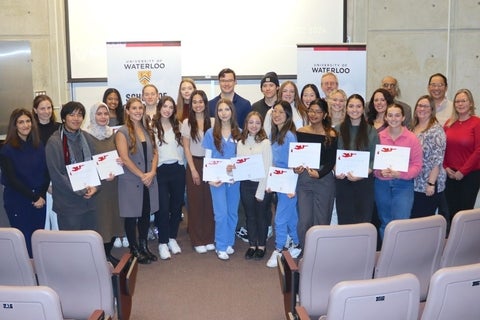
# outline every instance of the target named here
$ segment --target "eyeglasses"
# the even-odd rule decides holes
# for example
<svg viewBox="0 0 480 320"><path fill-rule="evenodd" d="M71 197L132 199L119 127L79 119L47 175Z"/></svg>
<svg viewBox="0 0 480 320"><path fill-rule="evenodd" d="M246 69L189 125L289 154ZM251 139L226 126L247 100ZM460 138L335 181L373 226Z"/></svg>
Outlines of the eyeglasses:
<svg viewBox="0 0 480 320"><path fill-rule="evenodd" d="M429 87L432 88L441 88L445 87L445 84L433 83L429 84Z"/></svg>
<svg viewBox="0 0 480 320"><path fill-rule="evenodd" d="M391 83L384 83L383 82L382 87L386 89L390 88L394 88L398 85Z"/></svg>
<svg viewBox="0 0 480 320"><path fill-rule="evenodd" d="M323 111L319 110L312 110L310 108L307 112L308 114L312 114L319 115L324 113Z"/></svg>

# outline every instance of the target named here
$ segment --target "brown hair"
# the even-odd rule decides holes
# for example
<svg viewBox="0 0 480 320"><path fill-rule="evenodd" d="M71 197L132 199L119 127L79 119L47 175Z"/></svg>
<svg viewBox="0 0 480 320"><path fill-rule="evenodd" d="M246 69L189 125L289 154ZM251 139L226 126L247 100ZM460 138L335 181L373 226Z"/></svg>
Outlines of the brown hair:
<svg viewBox="0 0 480 320"><path fill-rule="evenodd" d="M21 138L18 136L17 123L18 118L23 115L27 116L31 122L31 130L28 139L32 140L32 144L36 149L40 144L40 136L39 136L37 124L31 112L27 110L22 108L23 109L17 109L13 110L10 116L5 143L10 145L15 148L20 148L21 144Z"/></svg>

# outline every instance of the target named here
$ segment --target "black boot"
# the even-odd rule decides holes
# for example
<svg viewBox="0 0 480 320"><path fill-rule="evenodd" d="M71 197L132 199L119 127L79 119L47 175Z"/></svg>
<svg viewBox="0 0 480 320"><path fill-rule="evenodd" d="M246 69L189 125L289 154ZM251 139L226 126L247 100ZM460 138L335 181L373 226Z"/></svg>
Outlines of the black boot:
<svg viewBox="0 0 480 320"><path fill-rule="evenodd" d="M113 266L114 268L119 262L119 260L112 255L111 252L113 246L113 242L107 242L109 243L104 243L104 245L107 261L109 261Z"/></svg>
<svg viewBox="0 0 480 320"><path fill-rule="evenodd" d="M130 242L130 252L131 252L133 256L137 258L138 263L143 264L150 264L151 262L151 260L145 255L141 252L136 244L131 244Z"/></svg>
<svg viewBox="0 0 480 320"><path fill-rule="evenodd" d="M140 252L146 256L152 261L157 261L157 256L150 251L148 245L147 240L143 239L140 239L139 242L140 245L139 246Z"/></svg>

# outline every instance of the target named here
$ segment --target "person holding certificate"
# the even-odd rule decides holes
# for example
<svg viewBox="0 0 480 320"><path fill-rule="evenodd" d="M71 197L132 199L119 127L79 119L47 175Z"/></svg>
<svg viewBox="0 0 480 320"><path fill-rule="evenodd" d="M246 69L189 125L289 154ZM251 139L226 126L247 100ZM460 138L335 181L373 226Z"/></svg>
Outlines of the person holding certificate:
<svg viewBox="0 0 480 320"><path fill-rule="evenodd" d="M118 176L118 193L120 216L124 218L125 232L129 242L130 252L136 257L138 262L142 264L148 264L156 260L156 256L148 250L148 245L142 248L138 246L137 231L140 242L146 244L150 219L150 215L159 210L158 188L157 179L155 178L158 159L158 154L155 147L153 133L146 118L145 107L139 98L130 98L126 105L125 125L118 130L115 136L115 141L118 153L124 165L124 174Z"/></svg>
<svg viewBox="0 0 480 320"><path fill-rule="evenodd" d="M187 162L186 173L186 188L188 208L188 231L191 241L192 246L196 252L202 254L215 249L214 240L214 225L212 201L209 185L203 182L203 162L205 155L205 150L202 146L203 139L206 131L211 128L212 123L207 109L208 103L208 99L206 93L202 90L197 90L192 93L191 103L188 118L184 120L181 127L182 141Z"/></svg>
<svg viewBox="0 0 480 320"><path fill-rule="evenodd" d="M451 219L458 211L472 209L474 206L480 186L480 118L475 115L475 106L472 94L469 89L461 89L456 92L454 99L454 110L449 120L445 123L444 128L446 135L446 148L444 165L447 175L445 194L448 205Z"/></svg>
<svg viewBox="0 0 480 320"><path fill-rule="evenodd" d="M297 136L298 142L315 143L321 143L319 164L318 169L313 169L309 167L299 166L294 169L295 173L299 174L296 190L298 198L298 223L297 230L301 248L305 243L305 235L309 228L315 225L329 225L331 220L335 195L335 179L333 173L333 169L335 165L337 146L337 136L336 131L332 128L332 124L327 103L324 99L315 99L310 105L308 112L309 125L302 127L297 130Z"/></svg>
<svg viewBox="0 0 480 320"><path fill-rule="evenodd" d="M45 224L46 204L46 194L50 181L45 158L45 150L40 138L35 120L31 112L25 109L15 109L11 114L7 131L6 139L0 151L1 182L5 187L3 191L4 207L11 227L17 228L24 234L29 256L32 257L31 236L35 230L44 228Z"/></svg>
<svg viewBox="0 0 480 320"><path fill-rule="evenodd" d="M362 178L357 176L351 172L345 173L336 174L336 205L338 220L338 224L348 224L370 222L374 209L374 190L373 163L375 152L375 147L379 142L378 134L374 127L368 124L364 116L365 104L363 97L358 94L353 94L347 99L346 106L346 114L345 121L340 125L339 129L338 150L365 151L370 152L369 161L364 165L368 166L368 177Z"/></svg>
<svg viewBox="0 0 480 320"><path fill-rule="evenodd" d="M46 158L52 184L53 209L57 214L59 230L97 230L97 215L95 195L99 189L95 186L87 186L81 190L74 191L68 175L66 166L77 163L92 160L92 156L95 152L91 135L80 129L85 116L85 107L79 102L71 101L62 106L61 115L62 124L56 132L49 139L46 146Z"/></svg>
<svg viewBox="0 0 480 320"><path fill-rule="evenodd" d="M97 221L98 231L104 240L104 245L107 258L114 266L120 261L111 254L115 239L123 234L123 222L119 215L118 200L118 191L117 180L111 172L109 177L101 181L102 191L97 194ZM109 126L110 120L110 114L108 106L102 102L94 104L90 109L90 122L86 130L91 136L95 150L97 153L104 153L116 150L113 131ZM118 157L117 162L122 160Z"/></svg>
<svg viewBox="0 0 480 320"><path fill-rule="evenodd" d="M178 119L177 119L175 102L171 96L163 96L160 101L157 107L157 112L153 120L158 158L157 175L156 173L159 195L159 211L155 213L155 223L158 229L159 254L162 260L171 259L170 253L175 254L181 253L181 249L176 240L181 217L185 190L185 177L184 154L183 147L181 143L181 136ZM144 247L143 240L141 240L140 247Z"/></svg>
<svg viewBox="0 0 480 320"><path fill-rule="evenodd" d="M411 217L413 218L434 215L438 209L440 210L440 202L444 194L446 176L446 172L443 166L446 144L446 137L443 129L436 119L436 110L435 103L432 97L428 95L424 95L418 99L414 109L413 130L422 145L423 153L423 165L421 173L414 179L414 200ZM445 216L447 212L438 212Z"/></svg>
<svg viewBox="0 0 480 320"><path fill-rule="evenodd" d="M400 105L392 104L386 108L386 116L387 128L379 133L379 137L381 145L405 147L410 148L409 156L396 160L401 163L397 164L398 166L403 165L403 162L407 163L407 171L403 172L397 170L391 167L375 170L375 200L380 221L380 226L379 230L382 240L386 225L393 220L410 218L414 197L414 179L421 173L423 155L422 148L415 134L402 125L405 120L404 110Z"/></svg>
<svg viewBox="0 0 480 320"><path fill-rule="evenodd" d="M220 181L209 181L212 198L215 223L215 238L217 255L220 260L228 260L230 254L234 254L235 231L238 218L238 209L240 198L240 182L224 183ZM241 138L241 133L236 120L236 114L235 107L231 100L224 98L220 98L216 106L214 127L207 130L202 145L206 150L205 158L229 159L236 156L236 151L237 141ZM232 169L231 164L227 170Z"/></svg>
<svg viewBox="0 0 480 320"><path fill-rule="evenodd" d="M298 217L297 210L297 198L295 194L287 194L278 192L277 195L278 200L276 210L274 222L275 234L275 249L266 264L268 267L273 268L277 267L277 257L281 256L281 252L284 250L288 236L292 239L293 245L289 250L295 258L302 252L298 247L299 241L297 230ZM291 104L287 101L281 100L275 104L271 114L271 122L272 132L271 130L272 163L274 167L284 168L288 168L288 164L289 146L290 142L297 142L295 131L296 129L293 118L293 112Z"/></svg>
<svg viewBox="0 0 480 320"><path fill-rule="evenodd" d="M262 155L265 173L265 178L252 180L240 181L240 188L241 200L245 210L249 244L249 248L245 254L247 260L252 259L259 260L263 258L266 252L266 242L269 223L267 211L267 204L271 204L271 193L266 193L266 177L268 170L272 163L272 153L271 146L263 127L263 120L259 112L253 111L247 115L242 133L241 138L237 146L237 157L259 154Z"/></svg>

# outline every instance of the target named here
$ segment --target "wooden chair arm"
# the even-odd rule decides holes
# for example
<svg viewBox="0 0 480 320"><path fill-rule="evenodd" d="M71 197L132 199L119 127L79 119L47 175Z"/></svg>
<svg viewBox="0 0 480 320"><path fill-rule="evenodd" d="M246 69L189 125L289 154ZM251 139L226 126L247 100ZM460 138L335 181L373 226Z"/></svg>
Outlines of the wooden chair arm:
<svg viewBox="0 0 480 320"><path fill-rule="evenodd" d="M300 320L310 320L310 316L308 314L306 310L303 306L296 306L295 310L297 315L297 319Z"/></svg>
<svg viewBox="0 0 480 320"><path fill-rule="evenodd" d="M125 253L122 257L112 273L112 283L114 290L114 294L117 300L117 311L119 320L128 320L131 313L132 299L135 289L136 279L138 271L138 266L137 259L130 253Z"/></svg>
<svg viewBox="0 0 480 320"><path fill-rule="evenodd" d="M105 314L103 310L98 309L93 312L88 319L89 320L109 320L112 318L108 317L105 317Z"/></svg>
<svg viewBox="0 0 480 320"><path fill-rule="evenodd" d="M278 257L278 268L280 280L281 289L284 297L284 301L285 315L287 320L291 319L288 313L295 314L296 298L298 291L298 281L299 277L298 266L297 264L288 251L283 251L281 256Z"/></svg>

